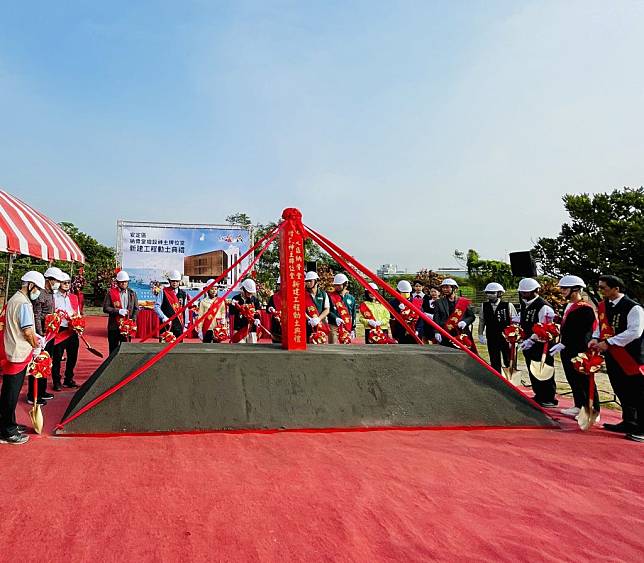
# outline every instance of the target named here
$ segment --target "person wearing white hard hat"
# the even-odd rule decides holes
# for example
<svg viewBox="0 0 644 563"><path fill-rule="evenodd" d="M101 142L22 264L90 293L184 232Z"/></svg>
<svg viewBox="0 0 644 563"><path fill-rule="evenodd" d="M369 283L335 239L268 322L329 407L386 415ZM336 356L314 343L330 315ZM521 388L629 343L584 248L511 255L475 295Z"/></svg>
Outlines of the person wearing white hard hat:
<svg viewBox="0 0 644 563"><path fill-rule="evenodd" d="M408 308L407 304L411 302L412 285L409 281L403 279L398 282L396 288L405 300L401 301L396 298L390 299L389 303L394 310L401 313ZM392 337L400 344L417 344L416 340L408 330L399 322L394 318L390 318L390 324ZM410 327L416 333L416 325Z"/></svg>
<svg viewBox="0 0 644 563"><path fill-rule="evenodd" d="M138 299L136 294L129 286L129 276L126 271L120 270L116 275L115 284L106 293L103 304L103 311L108 315L107 334L110 355L121 344L119 343L128 341L128 338L120 333L120 321L127 318L136 321L138 313Z"/></svg>
<svg viewBox="0 0 644 563"><path fill-rule="evenodd" d="M458 295L458 283L451 278L445 278L441 283L440 288L442 296L434 305L434 321L440 326L455 337L461 334L467 335L471 341L473 350L477 351L472 338L471 328L476 318L469 299ZM434 340L439 343L445 346L454 347L450 340L444 339L437 330L434 335Z"/></svg>
<svg viewBox="0 0 644 563"><path fill-rule="evenodd" d="M212 305L217 299L218 288L214 283L215 279L210 279L206 282L206 286L213 284L207 291L205 296L199 302L197 318L204 318L203 322L199 325L198 333L203 343L211 343L215 342L213 329L217 325L221 325L225 326L227 318L226 311L226 305L223 300L215 309L211 310Z"/></svg>
<svg viewBox="0 0 644 563"><path fill-rule="evenodd" d="M378 285L372 282L368 285L374 292L365 290L363 302L359 305L359 321L363 326L365 330L365 344L374 344L370 337L371 331L379 328L388 337L390 333L390 313L384 305L375 299L374 294L378 292Z"/></svg>
<svg viewBox="0 0 644 563"><path fill-rule="evenodd" d="M581 409L588 405L589 393L588 377L578 373L572 364L572 359L580 353L586 352L596 323L596 317L593 307L585 300L583 291L586 286L585 282L578 276L566 275L560 279L558 285L563 296L568 301L563 314L560 327L560 341L552 346L549 351L550 355L560 354L563 370L572 391L574 402L573 407L562 409L561 413L567 416L577 417ZM598 414L600 407L598 393L595 385L593 410Z"/></svg>
<svg viewBox="0 0 644 563"><path fill-rule="evenodd" d="M486 300L481 305L479 316L479 325L478 329L479 343L487 345L490 359L490 365L501 374L502 366L509 367L509 345L503 334L503 330L512 323L512 319L517 317L516 309L512 303L502 300L505 290L501 284L494 282L487 284L484 290Z"/></svg>
<svg viewBox="0 0 644 563"><path fill-rule="evenodd" d="M625 433L627 439L638 442L644 442L644 308L636 301L625 294L625 282L615 275L601 275L597 286L603 298L598 307L599 326L595 330L590 345L592 349L604 354L608 376L612 387L622 406L622 421L616 424L607 423L603 425L604 429L614 432Z"/></svg>
<svg viewBox="0 0 644 563"><path fill-rule="evenodd" d="M356 317L356 301L354 296L349 293L348 288L349 281L346 275L342 273L337 273L333 280L334 291L329 293L330 307L330 311L328 316L330 328L329 343L333 344L338 342L338 331L341 326L350 333L354 335Z"/></svg>
<svg viewBox="0 0 644 563"><path fill-rule="evenodd" d="M158 294L155 300L154 309L161 322L160 332L164 332L168 330L176 337L180 336L184 330L184 322L185 310L176 316L169 325L162 326L179 311L184 307L188 297L185 291L179 288L182 278L181 273L177 270L172 270L167 277L170 287L164 287L162 291Z"/></svg>
<svg viewBox="0 0 644 563"><path fill-rule="evenodd" d="M314 331L320 330L328 335L329 333L329 326L327 318L330 311L330 301L327 293L319 287L319 277L316 271L308 271L305 276L305 290L306 288L305 302L307 321L307 340L309 340Z"/></svg>
<svg viewBox="0 0 644 563"><path fill-rule="evenodd" d="M270 315L271 323L270 329L273 343L280 343L282 334L281 317L282 308L281 291L281 278L279 275L276 281L275 291L269 298L266 308L266 312Z"/></svg>
<svg viewBox="0 0 644 563"><path fill-rule="evenodd" d="M0 360L0 370L2 374L2 387L0 391L0 443L17 445L25 443L28 439L25 427L16 423L15 412L21 390L29 364L33 358L39 354L44 344L44 338L36 334L32 303L37 299L45 287L45 278L40 272L30 271L21 277L21 287L7 302L3 335L4 355Z"/></svg>
<svg viewBox="0 0 644 563"><path fill-rule="evenodd" d="M232 342L248 343L257 344L257 332L261 323L260 310L261 305L256 295L257 289L255 281L247 277L240 285L240 293L232 298L229 310L229 314L233 320L233 329L234 333L231 339ZM255 310L252 322L245 313L244 309L251 307Z"/></svg>
<svg viewBox="0 0 644 563"><path fill-rule="evenodd" d="M35 324L35 330L40 336L44 337L46 332L45 323L45 319L48 314L54 313L55 309L54 294L59 290L61 282L65 275L58 267L50 267L44 272L45 284L44 289L33 303L33 307ZM38 388L37 401L43 405L45 400L49 400L54 398L53 394L47 392L46 388L47 384L47 378L35 378L31 373L28 377L28 388L27 397L32 401L34 394L33 386L37 384ZM45 346L45 350L53 357L54 340L50 340Z"/></svg>
<svg viewBox="0 0 644 563"><path fill-rule="evenodd" d="M519 347L523 352L530 378L535 401L544 407L555 407L558 403L556 396L556 386L554 374L549 379L542 381L534 377L530 369L531 362L540 362L545 345L545 343L539 341L533 330L534 324L552 322L555 317L555 313L551 305L539 295L540 284L532 278L525 278L520 280L518 290L521 303L520 308L519 323L525 334L525 338ZM546 364L554 367L554 357L546 355Z"/></svg>
<svg viewBox="0 0 644 563"><path fill-rule="evenodd" d="M54 391L61 391L61 366L62 358L66 354L65 374L63 386L69 388L77 388L78 384L74 380L74 370L77 362L79 345L79 338L77 333L71 328L69 318L80 316L80 308L77 296L71 293L71 277L64 272L59 289L54 295L55 310L63 312L60 328L54 339L54 346L52 356L52 383Z"/></svg>

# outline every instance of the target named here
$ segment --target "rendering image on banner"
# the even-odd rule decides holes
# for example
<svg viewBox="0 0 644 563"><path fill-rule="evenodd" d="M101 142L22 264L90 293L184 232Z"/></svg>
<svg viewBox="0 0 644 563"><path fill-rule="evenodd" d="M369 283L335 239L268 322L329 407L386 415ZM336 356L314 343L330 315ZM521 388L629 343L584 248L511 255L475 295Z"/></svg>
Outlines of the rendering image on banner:
<svg viewBox="0 0 644 563"><path fill-rule="evenodd" d="M250 247L251 233L247 228L225 225L205 225L125 221L119 220L117 224L117 251L120 267L128 272L131 280L130 285L143 305L153 301L160 287L167 283L167 274L176 269L182 274L182 286L191 293L195 293L204 286L207 280L218 277L241 255ZM252 255L235 267L220 284L228 288L238 283L239 277L252 258Z"/></svg>

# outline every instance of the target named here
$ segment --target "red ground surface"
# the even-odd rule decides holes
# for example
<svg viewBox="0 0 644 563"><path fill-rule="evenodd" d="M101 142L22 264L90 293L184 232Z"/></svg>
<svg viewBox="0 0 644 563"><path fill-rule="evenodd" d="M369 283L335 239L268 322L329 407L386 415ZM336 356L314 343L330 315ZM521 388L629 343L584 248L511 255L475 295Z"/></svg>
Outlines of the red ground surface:
<svg viewBox="0 0 644 563"><path fill-rule="evenodd" d="M226 561L338 560L343 561L424 560L641 561L644 550L644 447L598 429L584 434L564 419L561 430L392 431L331 433L217 434L95 438L56 437L51 434L73 392L65 391L45 407L46 433L23 446L0 446L1 561ZM104 319L90 319L87 336L98 347L105 350ZM82 352L77 379L83 382L99 361ZM21 401L18 419L26 424L28 406ZM604 410L604 419L616 419L616 414Z"/></svg>

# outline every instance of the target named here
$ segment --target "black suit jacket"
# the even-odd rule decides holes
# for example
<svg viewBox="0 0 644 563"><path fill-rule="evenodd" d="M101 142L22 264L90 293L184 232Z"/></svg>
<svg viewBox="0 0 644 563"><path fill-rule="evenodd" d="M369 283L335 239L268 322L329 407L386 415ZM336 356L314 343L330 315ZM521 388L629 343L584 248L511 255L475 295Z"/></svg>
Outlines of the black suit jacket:
<svg viewBox="0 0 644 563"><path fill-rule="evenodd" d="M434 302L434 319L432 319L444 329L445 324L450 316L449 306L447 298L443 297ZM462 319L468 326L466 327L466 331L471 332L471 327L476 317L471 305L468 305Z"/></svg>

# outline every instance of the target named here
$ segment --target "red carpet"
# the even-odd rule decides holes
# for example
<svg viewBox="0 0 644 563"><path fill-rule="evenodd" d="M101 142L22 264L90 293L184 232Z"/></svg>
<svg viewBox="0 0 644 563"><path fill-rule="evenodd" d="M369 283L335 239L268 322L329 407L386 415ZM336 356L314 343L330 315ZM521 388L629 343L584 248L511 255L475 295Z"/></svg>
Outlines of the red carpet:
<svg viewBox="0 0 644 563"><path fill-rule="evenodd" d="M639 561L644 551L644 447L598 429L584 435L566 420L562 430L390 431L333 433L216 434L97 438L61 438L49 435L33 436L26 446L0 446L2 533L0 556L2 562L31 561L237 561L334 560L345 561L422 560L578 561L582 560ZM47 432L59 421L72 392L62 392L44 408ZM105 350L104 319L89 319L87 337ZM81 381L97 366L97 360L82 352L77 379ZM27 405L21 401L18 419L27 423ZM616 420L616 415L605 409L601 417Z"/></svg>

